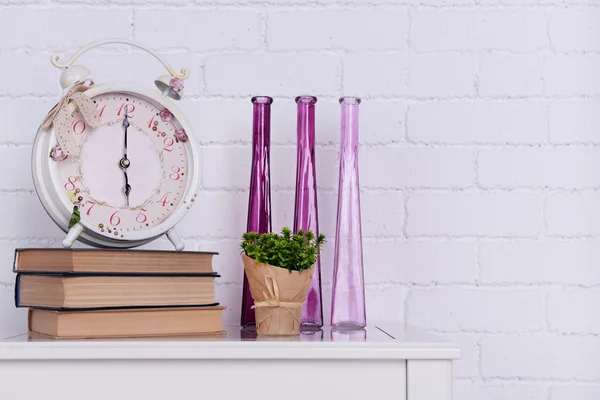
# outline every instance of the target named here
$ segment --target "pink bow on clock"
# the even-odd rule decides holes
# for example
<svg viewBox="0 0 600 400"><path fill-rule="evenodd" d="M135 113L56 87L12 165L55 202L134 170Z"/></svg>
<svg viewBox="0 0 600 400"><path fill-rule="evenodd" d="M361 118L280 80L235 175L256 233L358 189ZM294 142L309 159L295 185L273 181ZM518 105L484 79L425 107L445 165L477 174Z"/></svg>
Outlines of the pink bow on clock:
<svg viewBox="0 0 600 400"><path fill-rule="evenodd" d="M101 124L101 117L95 112L95 107L91 99L83 93L94 84L90 79L85 81L75 83L61 99L57 105L47 114L42 123L42 129L49 131L53 126L58 143L66 155L73 153L77 153L77 143L73 134L68 111L68 104L72 101L76 104L85 122L94 129Z"/></svg>

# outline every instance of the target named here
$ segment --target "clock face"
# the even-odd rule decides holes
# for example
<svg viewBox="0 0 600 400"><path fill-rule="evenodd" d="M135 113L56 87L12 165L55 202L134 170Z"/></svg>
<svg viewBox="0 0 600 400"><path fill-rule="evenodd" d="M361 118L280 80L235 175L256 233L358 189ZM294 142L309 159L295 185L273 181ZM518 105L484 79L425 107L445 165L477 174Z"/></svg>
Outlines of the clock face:
<svg viewBox="0 0 600 400"><path fill-rule="evenodd" d="M58 175L64 192L78 207L82 223L95 232L113 239L128 240L128 233L154 228L167 220L179 206L186 189L189 174L188 151L181 135L181 124L169 111L159 104L142 96L130 93L110 92L91 97L102 120L101 125L94 129L87 125L78 110L74 111L69 122L70 133L76 138L78 153L57 161Z"/></svg>

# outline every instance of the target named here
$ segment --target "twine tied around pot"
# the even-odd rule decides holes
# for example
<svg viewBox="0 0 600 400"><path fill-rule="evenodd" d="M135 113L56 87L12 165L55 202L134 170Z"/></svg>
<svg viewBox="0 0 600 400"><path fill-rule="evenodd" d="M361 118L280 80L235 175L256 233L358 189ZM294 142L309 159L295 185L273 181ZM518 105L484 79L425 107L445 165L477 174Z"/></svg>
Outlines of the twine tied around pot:
<svg viewBox="0 0 600 400"><path fill-rule="evenodd" d="M302 307L302 302L284 302L280 301L279 294L279 289L276 281L273 277L269 276L265 276L264 279L265 287L267 288L268 294L263 291L263 295L266 300L257 302L251 307L252 309L256 308L265 307L281 307L285 309L295 319L300 322L288 308L298 308Z"/></svg>
<svg viewBox="0 0 600 400"><path fill-rule="evenodd" d="M74 136L75 122L71 126L68 109L68 105L72 101L76 104L83 118L83 123L95 128L101 124L101 117L95 112L95 107L91 99L83 93L95 83L90 80L76 82L61 99L57 105L47 114L42 123L42 128L47 131L54 127L54 131L58 142L64 153L68 155L73 152L77 152L77 143Z"/></svg>

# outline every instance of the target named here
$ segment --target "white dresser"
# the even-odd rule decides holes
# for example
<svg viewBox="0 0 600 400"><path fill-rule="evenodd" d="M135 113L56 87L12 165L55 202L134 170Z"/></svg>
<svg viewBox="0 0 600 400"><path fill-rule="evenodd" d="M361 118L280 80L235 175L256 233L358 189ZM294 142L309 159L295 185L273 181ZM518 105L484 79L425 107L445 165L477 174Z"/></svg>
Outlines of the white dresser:
<svg viewBox="0 0 600 400"><path fill-rule="evenodd" d="M21 335L0 341L0 400L56 399L61 400L122 400L247 399L276 400L322 399L417 400L448 400L452 398L452 360L460 357L460 349L420 330L402 325L381 324L350 333L333 331L329 328L298 337L264 338L242 332L240 327L228 326L226 338L179 339L54 341Z"/></svg>

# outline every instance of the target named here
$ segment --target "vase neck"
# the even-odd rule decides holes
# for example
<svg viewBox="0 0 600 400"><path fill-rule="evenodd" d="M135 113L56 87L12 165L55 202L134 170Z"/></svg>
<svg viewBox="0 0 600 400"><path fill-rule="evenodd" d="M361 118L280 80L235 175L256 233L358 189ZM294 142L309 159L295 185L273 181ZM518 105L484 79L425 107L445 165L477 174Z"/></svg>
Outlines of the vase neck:
<svg viewBox="0 0 600 400"><path fill-rule="evenodd" d="M300 96L296 98L297 108L297 141L299 147L305 147L314 148L315 144L315 105L317 100L316 97L310 96Z"/></svg>
<svg viewBox="0 0 600 400"><path fill-rule="evenodd" d="M272 101L271 97L261 96L252 98L253 106L253 147L268 148L270 145L270 133L271 111L271 105Z"/></svg>
<svg viewBox="0 0 600 400"><path fill-rule="evenodd" d="M341 131L340 142L342 148L354 148L358 146L358 107L361 101L359 98L353 97L340 97L341 111Z"/></svg>

